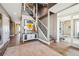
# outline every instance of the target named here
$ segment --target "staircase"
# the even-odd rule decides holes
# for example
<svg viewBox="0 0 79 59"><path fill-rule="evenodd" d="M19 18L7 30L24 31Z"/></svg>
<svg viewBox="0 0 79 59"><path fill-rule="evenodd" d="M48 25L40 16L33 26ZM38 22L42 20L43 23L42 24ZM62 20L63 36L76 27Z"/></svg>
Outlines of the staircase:
<svg viewBox="0 0 79 59"><path fill-rule="evenodd" d="M30 17L35 21L35 26L37 27L35 27L37 30L36 34L37 32L37 38L35 39L38 39L43 42L47 44L49 44L48 39L47 31L48 33L48 31L46 26L38 19L37 24L36 21L33 17L33 12L31 10L27 9L24 10L26 11L22 10L23 12L21 13L26 14Z"/></svg>
<svg viewBox="0 0 79 59"><path fill-rule="evenodd" d="M50 43L48 40L48 35L47 34L48 30L46 26L39 20L38 21L38 30L39 40L47 44L51 44Z"/></svg>

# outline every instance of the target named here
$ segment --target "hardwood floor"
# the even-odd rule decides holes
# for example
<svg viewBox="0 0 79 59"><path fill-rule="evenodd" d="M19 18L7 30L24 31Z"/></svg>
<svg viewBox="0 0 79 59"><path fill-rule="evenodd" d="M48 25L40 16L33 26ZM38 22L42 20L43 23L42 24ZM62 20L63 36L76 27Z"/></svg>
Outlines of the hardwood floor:
<svg viewBox="0 0 79 59"><path fill-rule="evenodd" d="M8 43L7 41L1 49L0 47L0 56L4 56L3 55L5 52L8 46L9 47L16 46L16 40L15 36L14 36L9 39L11 39Z"/></svg>
<svg viewBox="0 0 79 59"><path fill-rule="evenodd" d="M52 49L57 52L61 54L61 55L68 56L76 56L74 55L79 56L79 49L75 49L74 47L72 48L68 43L62 42L60 43L52 43L48 46L52 48L50 49ZM30 41L23 43L22 42L18 45L17 42L16 37L11 37L11 40L8 46L8 48L18 46L31 43L36 41L32 40L34 41ZM4 50L0 55L3 55L3 52L5 52ZM39 42L37 45L40 46ZM21 48L21 47L19 49L23 50ZM4 47L2 50L5 49ZM46 49L43 47L42 47L42 48ZM39 51L38 55L40 53ZM32 44L35 45L37 44ZM32 53L31 51L30 53ZM32 46L32 48L33 48L33 47ZM12 50L12 49L11 48L11 50ZM0 51L1 51L1 50L0 49ZM43 52L43 51L42 50L42 52ZM36 55L36 54L35 53L35 55ZM49 55L50 55L50 54L49 53Z"/></svg>
<svg viewBox="0 0 79 59"><path fill-rule="evenodd" d="M31 41L25 44L20 45L12 47L10 47L5 51L4 56L60 56L62 55L51 48L44 44L39 41Z"/></svg>
<svg viewBox="0 0 79 59"><path fill-rule="evenodd" d="M65 53L69 50L67 49L71 46L67 44L66 44L62 42L63 43L51 43L50 46L55 50L63 55L65 55Z"/></svg>
<svg viewBox="0 0 79 59"><path fill-rule="evenodd" d="M62 42L60 43L51 43L50 46L51 47L56 51L65 56L79 56L79 48L72 47L69 43Z"/></svg>
<svg viewBox="0 0 79 59"><path fill-rule="evenodd" d="M64 54L68 51L68 47L69 47L66 43L52 43L48 46L55 50L59 53L63 55L66 55ZM11 36L11 40L8 47L18 46L17 45L17 43L16 36L12 37ZM29 41L22 43L21 41L19 45L28 44L30 41L31 43L35 41L34 40Z"/></svg>
<svg viewBox="0 0 79 59"><path fill-rule="evenodd" d="M8 47L11 47L19 45L18 44L16 36L12 36L11 38L10 36L10 41L8 45ZM19 43L20 45L20 42Z"/></svg>

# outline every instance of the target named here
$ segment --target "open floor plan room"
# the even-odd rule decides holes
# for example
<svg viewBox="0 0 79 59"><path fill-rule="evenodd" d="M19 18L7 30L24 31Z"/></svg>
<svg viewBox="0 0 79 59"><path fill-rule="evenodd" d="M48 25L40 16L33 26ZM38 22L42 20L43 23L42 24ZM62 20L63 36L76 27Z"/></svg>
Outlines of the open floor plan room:
<svg viewBox="0 0 79 59"><path fill-rule="evenodd" d="M0 3L0 56L79 56L79 3Z"/></svg>

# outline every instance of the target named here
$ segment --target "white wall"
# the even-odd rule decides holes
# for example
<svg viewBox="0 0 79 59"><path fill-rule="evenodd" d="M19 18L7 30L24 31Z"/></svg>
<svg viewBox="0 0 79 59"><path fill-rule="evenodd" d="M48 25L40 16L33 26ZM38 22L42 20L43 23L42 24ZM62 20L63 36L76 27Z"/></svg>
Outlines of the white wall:
<svg viewBox="0 0 79 59"><path fill-rule="evenodd" d="M10 32L9 25L9 18L5 15L3 13L2 20L2 39L4 44L8 41L9 41L10 38L9 37ZM6 21L5 22L5 20L6 20Z"/></svg>
<svg viewBox="0 0 79 59"><path fill-rule="evenodd" d="M50 17L50 36L51 34L53 38L56 39L57 39L57 14L52 14Z"/></svg>
<svg viewBox="0 0 79 59"><path fill-rule="evenodd" d="M2 6L0 4L0 12L2 15L2 38L3 42L0 46L0 48L8 41L9 41L10 38L9 37L10 32L9 27L9 18L8 14Z"/></svg>
<svg viewBox="0 0 79 59"><path fill-rule="evenodd" d="M3 42L0 46L0 48L7 42L10 40L10 33L9 22L9 18L4 14L2 14L2 40Z"/></svg>

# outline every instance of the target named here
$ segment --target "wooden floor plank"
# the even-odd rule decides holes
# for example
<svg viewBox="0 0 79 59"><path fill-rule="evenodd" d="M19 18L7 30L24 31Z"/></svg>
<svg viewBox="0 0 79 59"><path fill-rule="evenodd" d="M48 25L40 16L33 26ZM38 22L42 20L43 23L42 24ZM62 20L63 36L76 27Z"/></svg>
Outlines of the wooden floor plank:
<svg viewBox="0 0 79 59"><path fill-rule="evenodd" d="M38 41L32 41L34 42L30 42L26 44L16 46L12 47L10 47L5 51L4 56L61 56L61 54L60 54L54 50L50 48L42 43Z"/></svg>

